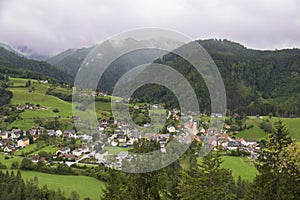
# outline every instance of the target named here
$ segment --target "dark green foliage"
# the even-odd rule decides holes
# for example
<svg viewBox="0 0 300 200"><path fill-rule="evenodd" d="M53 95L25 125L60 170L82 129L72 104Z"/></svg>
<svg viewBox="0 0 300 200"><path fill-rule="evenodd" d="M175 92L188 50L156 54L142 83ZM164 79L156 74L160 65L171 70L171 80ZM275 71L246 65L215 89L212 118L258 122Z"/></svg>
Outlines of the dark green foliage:
<svg viewBox="0 0 300 200"><path fill-rule="evenodd" d="M30 159L24 158L21 163L20 168L20 169L27 170L33 170L35 168L33 164Z"/></svg>
<svg viewBox="0 0 300 200"><path fill-rule="evenodd" d="M17 175L14 175L14 173L9 174L7 171L5 175L1 170L0 172L0 189L1 193L0 196L0 200L42 200L40 199L47 200L67 200L67 198L59 191L57 191L49 190L46 185L41 188L38 187L38 181L36 177L32 180L26 182L22 179L20 171L17 172Z"/></svg>
<svg viewBox="0 0 300 200"><path fill-rule="evenodd" d="M32 78L43 79L46 77L44 76L50 77L54 79L62 81L69 82L71 81L71 77L66 73L63 71L56 68L45 62L28 59L27 59L9 51L5 50L4 48L0 47L0 73L3 73L7 75L12 75L15 77ZM37 78L38 74L40 74L39 77L38 76Z"/></svg>
<svg viewBox="0 0 300 200"><path fill-rule="evenodd" d="M185 200L207 200L230 199L235 199L235 185L233 177L230 170L220 168L221 160L219 152L211 152L204 157L198 167L191 170L193 171L183 172L181 180L178 187L180 195L180 199Z"/></svg>
<svg viewBox="0 0 300 200"><path fill-rule="evenodd" d="M1 93L0 98L0 106L2 106L10 103L10 101L13 95L11 91L9 91L6 89L0 86L0 95Z"/></svg>
<svg viewBox="0 0 300 200"><path fill-rule="evenodd" d="M60 110L56 108L54 109L53 110L54 113L58 113L59 111Z"/></svg>
<svg viewBox="0 0 300 200"><path fill-rule="evenodd" d="M54 89L51 89L51 88L47 90L46 95L50 95L55 96L65 101L72 102L72 95L70 94L64 94L60 92L56 92L52 90Z"/></svg>
<svg viewBox="0 0 300 200"><path fill-rule="evenodd" d="M261 130L262 129L267 133L271 133L273 131L272 122L268 120L264 120L260 125Z"/></svg>
<svg viewBox="0 0 300 200"><path fill-rule="evenodd" d="M6 169L7 168L6 165L1 162L0 163L0 169Z"/></svg>
<svg viewBox="0 0 300 200"><path fill-rule="evenodd" d="M270 114L284 116L300 116L300 79L298 74L300 70L300 50L262 51L248 49L238 44L225 40L206 40L204 41L198 41L208 52L215 62L222 76L225 86L227 97L228 109L235 112L244 112L248 115L268 115ZM175 69L186 78L194 89L198 97L199 105L202 112L210 111L210 100L208 91L201 76L197 72L189 63L178 56L171 53L166 55L161 59L156 60L155 62L167 65ZM146 85L137 90L134 96L149 102L163 103L168 102L170 108L178 106L174 97L171 92L160 86L154 85Z"/></svg>
<svg viewBox="0 0 300 200"><path fill-rule="evenodd" d="M292 140L288 135L288 131L281 121L279 121L276 126L276 129L269 135L266 144L266 148L262 152L260 156L257 164L257 168L261 174L257 175L247 195L246 194L246 199L269 200L297 199L300 199L300 183L295 177L291 175L290 170L294 168L293 164L285 162L286 158L285 151L288 146L292 144Z"/></svg>

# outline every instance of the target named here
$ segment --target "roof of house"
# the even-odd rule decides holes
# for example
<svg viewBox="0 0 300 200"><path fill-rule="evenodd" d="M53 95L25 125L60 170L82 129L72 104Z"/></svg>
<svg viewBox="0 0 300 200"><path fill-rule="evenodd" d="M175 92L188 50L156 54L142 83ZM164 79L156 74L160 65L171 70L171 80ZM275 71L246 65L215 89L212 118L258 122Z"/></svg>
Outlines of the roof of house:
<svg viewBox="0 0 300 200"><path fill-rule="evenodd" d="M21 139L23 142L30 140L28 139L30 138L25 137Z"/></svg>

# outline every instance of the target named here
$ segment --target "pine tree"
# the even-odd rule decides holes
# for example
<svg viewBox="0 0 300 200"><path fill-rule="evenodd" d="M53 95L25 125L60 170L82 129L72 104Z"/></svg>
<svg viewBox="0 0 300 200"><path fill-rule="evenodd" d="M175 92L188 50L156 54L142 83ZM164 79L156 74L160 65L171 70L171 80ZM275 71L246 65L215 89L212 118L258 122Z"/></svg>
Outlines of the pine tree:
<svg viewBox="0 0 300 200"><path fill-rule="evenodd" d="M220 164L222 163L219 151L212 151L203 158L202 161L198 164L198 168L191 174L188 172L183 172L182 179L179 184L180 196L182 200L214 200L223 199L227 200L235 198L235 185L234 180L230 171L226 169L221 169Z"/></svg>
<svg viewBox="0 0 300 200"><path fill-rule="evenodd" d="M288 135L288 131L284 124L283 124L281 120L276 123L275 129L272 133L268 135L267 143L265 149L263 149L256 166L261 174L257 175L253 182L252 186L247 195L246 199L267 200L275 200L296 199L300 199L300 191L299 182L295 180L295 178L288 173L288 166L284 162L285 151L288 146L292 144L292 140Z"/></svg>

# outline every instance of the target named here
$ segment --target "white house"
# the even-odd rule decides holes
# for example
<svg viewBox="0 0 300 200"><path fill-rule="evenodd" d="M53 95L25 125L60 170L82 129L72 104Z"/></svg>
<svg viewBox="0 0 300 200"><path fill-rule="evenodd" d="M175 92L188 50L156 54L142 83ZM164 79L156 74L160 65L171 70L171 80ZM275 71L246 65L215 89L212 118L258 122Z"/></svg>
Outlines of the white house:
<svg viewBox="0 0 300 200"><path fill-rule="evenodd" d="M2 133L1 131L0 136L2 140L7 139L8 139L8 132L6 131L3 132Z"/></svg>
<svg viewBox="0 0 300 200"><path fill-rule="evenodd" d="M176 130L174 126L171 126L167 127L167 130L171 133L177 132L176 131Z"/></svg>
<svg viewBox="0 0 300 200"><path fill-rule="evenodd" d="M19 140L18 139L17 146L22 148L28 146L30 141L29 140L26 136L25 138L23 138Z"/></svg>
<svg viewBox="0 0 300 200"><path fill-rule="evenodd" d="M103 150L99 151L99 152L95 154L95 159L96 159L100 162L105 162L106 158L107 154L108 156L108 151L106 150Z"/></svg>
<svg viewBox="0 0 300 200"><path fill-rule="evenodd" d="M14 150L13 147L9 146L7 146L4 148L4 152L10 153L11 152Z"/></svg>
<svg viewBox="0 0 300 200"><path fill-rule="evenodd" d="M70 153L71 149L68 147L64 147L56 151L56 155L59 154L66 154Z"/></svg>

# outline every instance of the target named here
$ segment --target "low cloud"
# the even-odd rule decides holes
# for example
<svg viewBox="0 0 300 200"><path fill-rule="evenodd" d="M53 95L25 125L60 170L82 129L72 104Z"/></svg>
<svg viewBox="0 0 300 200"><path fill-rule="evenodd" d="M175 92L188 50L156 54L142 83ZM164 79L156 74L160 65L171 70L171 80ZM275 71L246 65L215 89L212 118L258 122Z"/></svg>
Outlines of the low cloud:
<svg viewBox="0 0 300 200"><path fill-rule="evenodd" d="M195 39L212 38L225 38L239 42L251 48L267 49L300 47L300 3L296 0L277 1L273 0L212 0L208 1L198 0L150 0L113 0L109 1L91 0L63 0L13 0L5 1L1 0L0 5L0 40L16 47L22 45L27 46L35 51L45 55L54 54L69 48L77 48L94 44L120 32L141 27L156 27L172 29L183 33Z"/></svg>

